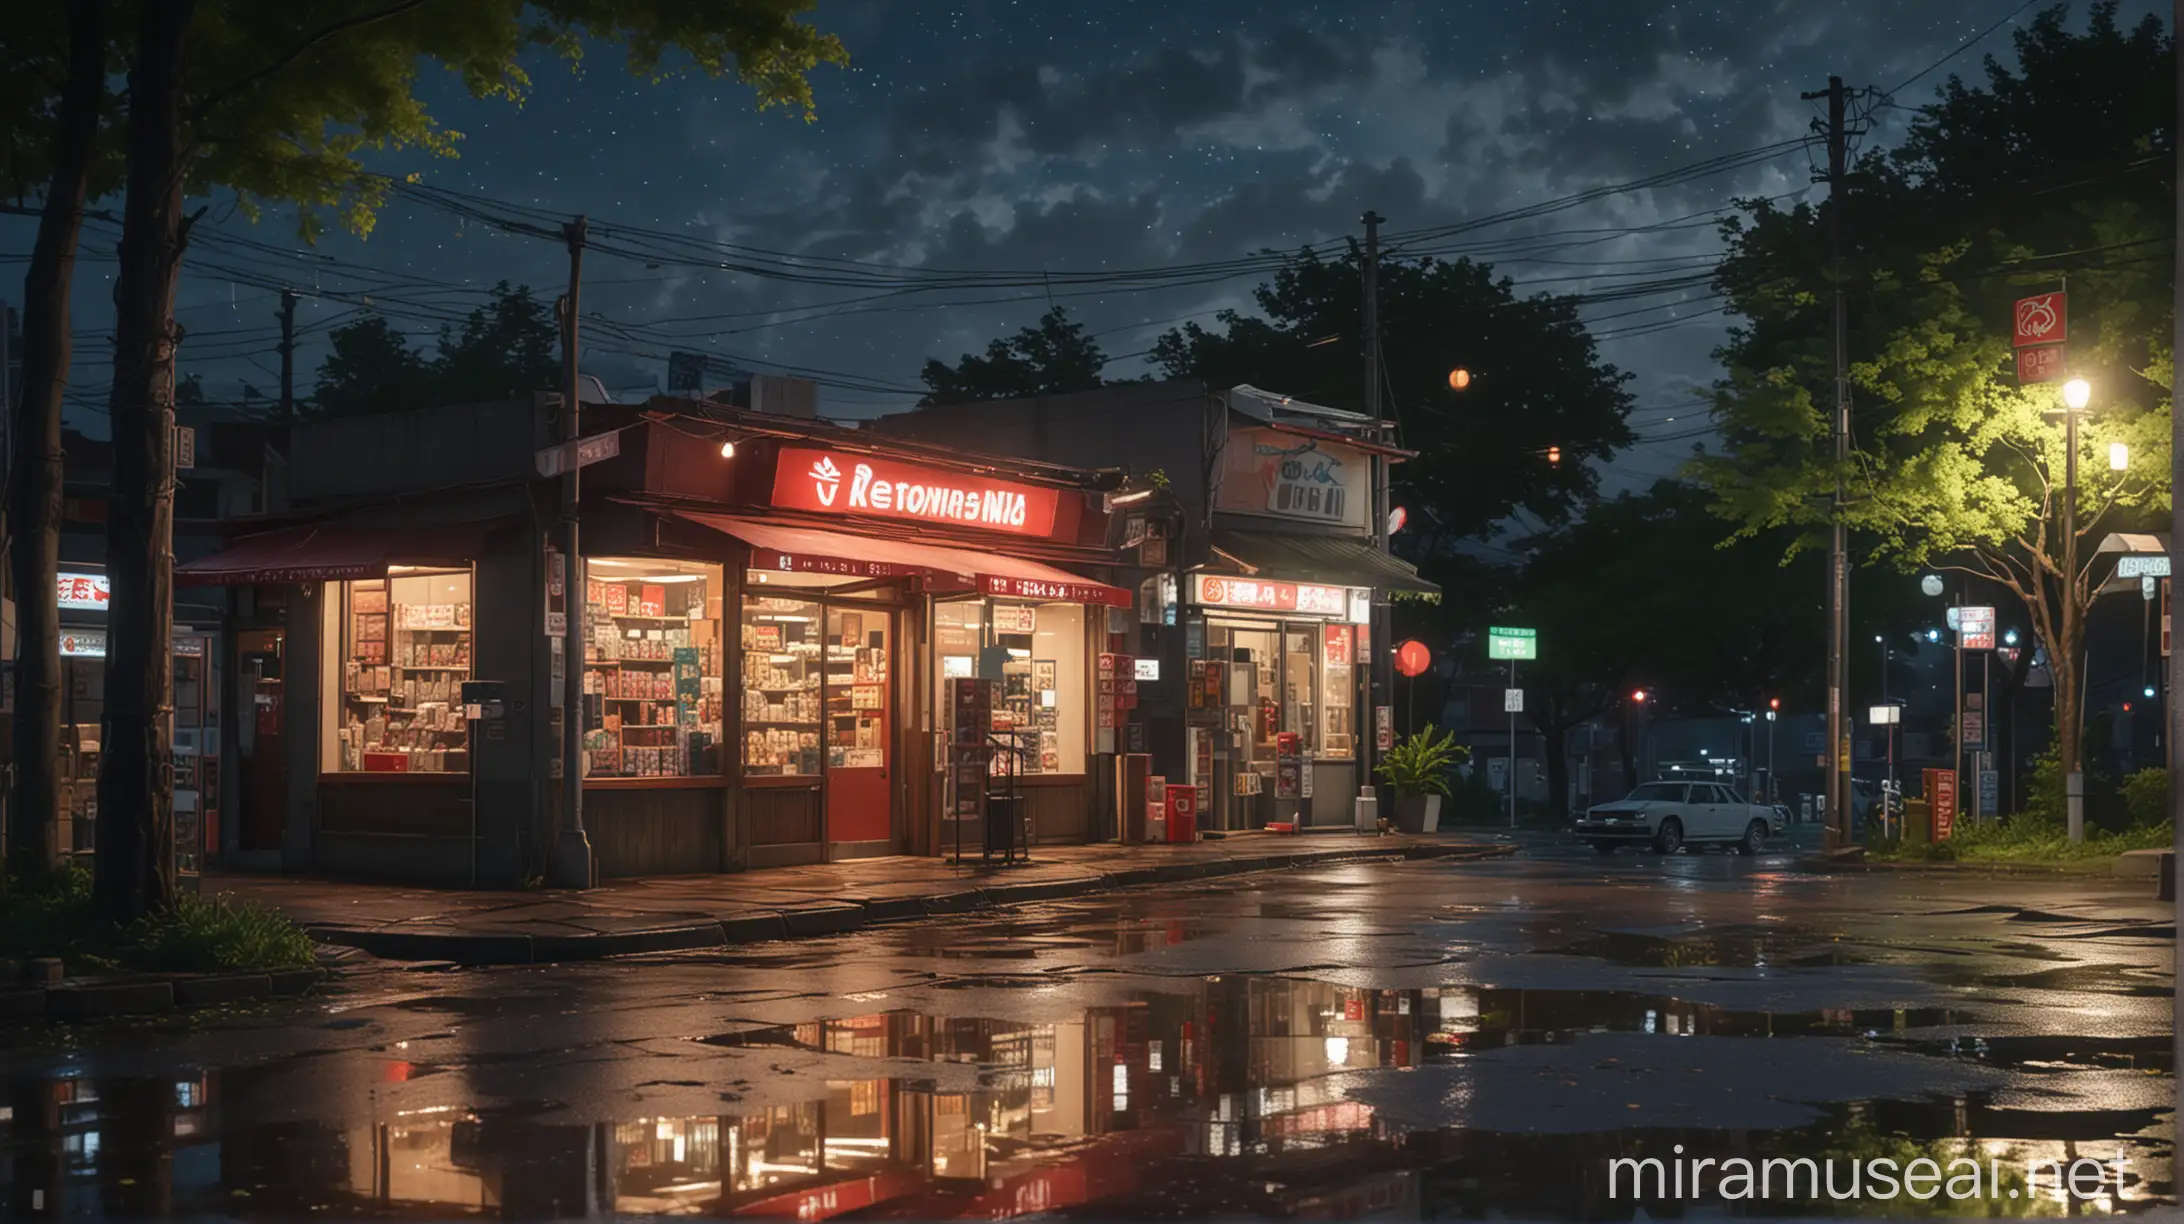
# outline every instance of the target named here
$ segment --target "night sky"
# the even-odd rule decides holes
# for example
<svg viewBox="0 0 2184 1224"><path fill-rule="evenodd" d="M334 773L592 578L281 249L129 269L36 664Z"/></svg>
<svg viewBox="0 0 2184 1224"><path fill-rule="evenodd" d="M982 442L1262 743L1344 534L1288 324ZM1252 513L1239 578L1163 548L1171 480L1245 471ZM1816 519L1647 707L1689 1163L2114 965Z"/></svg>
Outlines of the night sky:
<svg viewBox="0 0 2184 1224"><path fill-rule="evenodd" d="M387 155L374 166L477 197L488 212L574 214L679 236L668 260L588 255L584 368L624 399L654 390L669 349L704 350L761 372L799 369L823 380L823 413L852 418L909 406L926 356L950 358L1036 320L1051 299L1072 309L1112 355L1139 354L1169 325L1249 302L1250 269L1152 282L1038 285L1037 280L1221 261L1352 235L1369 207L1396 233L1448 225L1802 136L1820 111L1798 96L1839 72L1850 85L1892 89L1998 20L2008 24L1897 96L1916 105L1951 71L1976 72L1981 54L2009 56L2018 0L1583 0L1567 3L1311 4L828 0L811 19L846 42L853 66L816 71L817 122L755 109L743 86L690 76L651 86L624 73L618 51L601 47L579 75L541 55L527 103L475 102L435 68L423 76L433 112L463 137L459 160ZM218 236L195 251L183 285L184 371L200 373L215 399L277 389L273 287L286 280L305 292L299 390L308 390L326 328L378 308L422 341L501 278L560 293L567 263L559 242L511 235L420 202L395 201L366 242L337 236L300 255L289 216L273 213L254 226L215 201ZM1591 292L1703 270L1717 244L1709 213L1737 197L1806 192L1821 152L1798 149L1734 171L1442 239L1433 250L1552 232L1558 249L1494 261L1509 277L1559 292ZM1723 320L1699 288L1589 305L1608 358L1634 373L1642 445L1611 466L1614 485L1668 474L1691 445L1693 387L1708 381ZM113 230L93 226L80 276L71 425L102 433ZM828 286L691 266L715 243L808 257L802 262L713 250L719 258L856 281ZM931 270L1018 270L1017 285L900 293L905 277L947 284ZM8 219L0 243L16 269L31 243L28 223ZM1142 357L1126 357L1110 374L1143 373ZM2126 21L2164 6L2132 0ZM1866 139L1888 141L1896 110Z"/></svg>

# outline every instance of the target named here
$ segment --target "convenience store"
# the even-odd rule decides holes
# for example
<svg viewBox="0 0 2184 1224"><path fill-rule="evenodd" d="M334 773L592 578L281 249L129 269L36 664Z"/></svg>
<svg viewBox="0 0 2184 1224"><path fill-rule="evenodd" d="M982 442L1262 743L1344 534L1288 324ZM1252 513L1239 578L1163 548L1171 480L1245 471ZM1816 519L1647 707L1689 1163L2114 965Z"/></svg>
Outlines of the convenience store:
<svg viewBox="0 0 2184 1224"><path fill-rule="evenodd" d="M479 406L448 428L472 453L434 459L428 432L380 417L299 427L295 482L302 513L321 497L347 503L324 520L269 526L182 570L178 580L254 587L245 607L278 608L277 667L252 673L287 745L281 867L505 884L538 875L557 827L562 648L552 629L575 603L583 621L584 822L602 877L688 873L948 850L947 681L973 675L997 683L995 770L1011 773L1033 842L1094 841L1107 827L1097 754L1114 746L1095 724L1096 662L1129 626L1130 589L1101 579L1115 561L1104 498L1114 474L965 454L803 419L672 399L642 407L586 405L587 437L612 436L611 456L582 470L581 564L564 566L550 483L538 480L529 441L551 442L551 400ZM334 466L376 457L379 479L413 482L416 493L359 505ZM504 717L471 722L463 685L490 682ZM447 480L457 466L501 479Z"/></svg>

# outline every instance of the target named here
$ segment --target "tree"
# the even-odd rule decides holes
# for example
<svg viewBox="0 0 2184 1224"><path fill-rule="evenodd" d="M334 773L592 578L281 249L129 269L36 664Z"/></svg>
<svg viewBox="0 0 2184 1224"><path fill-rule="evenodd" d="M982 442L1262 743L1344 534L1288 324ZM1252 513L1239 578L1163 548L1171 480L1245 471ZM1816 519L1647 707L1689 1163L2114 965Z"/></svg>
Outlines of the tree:
<svg viewBox="0 0 2184 1224"><path fill-rule="evenodd" d="M528 286L512 287L504 281L491 288L487 305L473 309L460 327L442 326L436 353L429 357L410 347L406 338L382 317L372 316L333 330L329 335L331 350L320 366L310 412L320 416L347 416L498 399L524 391L554 387L558 381L558 327Z"/></svg>
<svg viewBox="0 0 2184 1224"><path fill-rule="evenodd" d="M2116 25L2114 3L2095 4L2082 34L2064 29L2064 8L2048 9L2017 34L2018 69L1987 60L1983 87L1954 78L1917 114L1901 147L1860 160L1847 197L1857 249L1837 267L1826 257L1831 208L1752 206L1724 228L1730 249L1717 278L1740 322L1719 354L1726 368L1715 395L1728 450L1694 467L1741 536L1792 527L1792 550L1816 546L1828 526L1837 478L1829 424L1828 287L1840 283L1851 301L1854 405L1845 521L1862 553L1903 570L1931 565L1991 580L2021 602L2048 651L2055 682L2057 734L2065 772L2079 769L2084 633L2096 537L2167 509L2173 182L2170 177L2176 80L2168 37L2152 17L2129 31ZM2067 273L2070 292L2070 370L2096 385L2096 406L2081 430L2076 536L2062 532L2065 454L2056 387L2016 385L2009 339L2013 298L2057 285ZM2109 472L2108 444L2129 446L2130 470Z"/></svg>
<svg viewBox="0 0 2184 1224"><path fill-rule="evenodd" d="M588 37L622 43L634 72L657 77L671 50L693 70L718 78L732 74L756 89L761 103L810 107L809 68L844 58L838 42L795 20L810 0L746 0L704 6L665 0L486 0L428 7L425 0L327 0L307 6L258 0L166 0L139 6L137 23L120 31L129 71L126 198L116 283L115 375L109 399L116 462L107 541L115 596L111 607L96 893L109 916L120 921L173 904L171 748L157 732L170 699L172 456L176 284L196 212L184 211L190 193L226 190L253 216L269 202L294 202L307 238L330 209L354 232L366 232L392 181L366 172L357 156L367 148L406 147L451 153L454 136L436 126L416 89L420 63L437 61L481 96L518 97L528 81L517 59L528 46L551 46L576 59Z"/></svg>
<svg viewBox="0 0 2184 1224"><path fill-rule="evenodd" d="M1387 411L1400 422L1402 443L1420 456L1393 467L1393 492L1411 511L1413 525L1397 541L1420 558L1450 539L1482 535L1520 509L1553 524L1590 498L1598 480L1589 463L1629 444L1627 375L1601 360L1571 297L1519 297L1510 281L1469 260L1382 258L1379 275L1379 306ZM1362 409L1361 263L1356 251L1338 261L1300 254L1255 291L1260 317L1225 310L1213 331L1193 323L1160 337L1152 356L1170 377L1192 377L1220 386L1248 383L1328 407ZM1452 392L1448 376L1459 366L1474 376L1467 390ZM1549 459L1548 447L1559 447L1559 463Z"/></svg>
<svg viewBox="0 0 2184 1224"><path fill-rule="evenodd" d="M1567 796L1564 740L1571 729L1618 710L1637 687L1664 713L1703 718L1764 711L1774 698L1789 712L1823 709L1823 653L1808 648L1824 632L1824 556L1809 550L1790 555L1797 529L1778 528L1726 542L1707 489L1689 482L1661 481L1644 491L1597 502L1569 525L1522 543L1528 555L1509 596L1508 616L1541 632L1541 659L1519 667L1530 720L1546 739L1546 763L1558 815ZM1863 641L1908 617L1913 597L1901 582L1854 606L1853 641Z"/></svg>
<svg viewBox="0 0 2184 1224"><path fill-rule="evenodd" d="M35 593L56 590L63 487L62 406L72 354L71 289L84 205L111 170L98 147L102 113L108 104L108 6L105 0L82 0L64 7L38 6L10 17L0 38L5 113L22 121L7 124L11 194L21 197L38 183L44 200L23 292L23 378L14 409L6 517L18 621L16 704L11 746L16 773L5 851L7 874L41 875L56 863L61 701L57 604Z"/></svg>
<svg viewBox="0 0 2184 1224"><path fill-rule="evenodd" d="M430 376L426 361L384 317L374 315L329 331L330 351L320 364L313 396L305 411L313 415L329 417L365 415L424 403L422 390Z"/></svg>
<svg viewBox="0 0 2184 1224"><path fill-rule="evenodd" d="M1071 321L1065 307L1052 307L1035 327L1023 327L1015 336L991 341L984 357L966 352L954 366L929 358L919 376L930 390L918 403L923 406L1052 395L1103 387L1102 370L1108 360L1097 342L1086 334L1083 324Z"/></svg>

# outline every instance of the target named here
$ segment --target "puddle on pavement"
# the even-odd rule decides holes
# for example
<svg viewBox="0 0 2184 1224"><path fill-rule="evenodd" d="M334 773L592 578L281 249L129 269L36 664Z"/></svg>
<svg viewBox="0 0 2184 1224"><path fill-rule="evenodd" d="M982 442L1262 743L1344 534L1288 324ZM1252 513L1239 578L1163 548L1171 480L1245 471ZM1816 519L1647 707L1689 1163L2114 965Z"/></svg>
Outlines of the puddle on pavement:
<svg viewBox="0 0 2184 1224"><path fill-rule="evenodd" d="M1967 1024L1952 1010L1749 1012L1636 993L1441 988L1389 991L1277 977L1222 975L1043 1021L886 1009L692 1039L709 1046L846 1055L767 1105L742 1103L744 1080L689 1080L698 1063L662 1059L656 1083L719 1091L720 1106L700 1116L656 1116L637 1103L610 1117L545 1106L488 1110L460 1105L461 1075L380 1055L365 1086L318 1065L291 1064L150 1078L69 1077L15 1080L0 1116L9 1156L0 1168L12 1214L201 1215L269 1219L311 1214L573 1218L610 1212L827 1218L1333 1216L1588 1218L1685 1213L1691 1203L1609 1196L1609 1161L1689 1153L1766 1158L1972 1155L2030 1193L2019 1171L2037 1161L2130 1153L2133 1168L2084 1209L2137 1209L2170 1194L2165 1115L2150 1109L2065 1113L2005 1107L1979 1092L1828 1105L1820 1122L1775 1130L1640 1127L1614 1116L1558 1134L1500 1133L1452 1103L1446 1125L1397 1125L1336 1085L1374 1068L1398 1075L1536 1043L1581 1046L1596 1033L1782 1041L1782 1058L1796 1058L1801 1037L1874 1041L1922 1056L2034 1071L2166 1071L2168 1039L1924 1037L1918 1030ZM901 1062L969 1064L975 1081L920 1076ZM453 1098L379 1090L429 1076ZM2062 1199L2046 1195L1996 1207L2062 1214ZM323 1098L299 1115L296 1097L323 1075Z"/></svg>
<svg viewBox="0 0 2184 1224"><path fill-rule="evenodd" d="M1600 932L1563 944L1541 949L1542 953L1587 957L1619 966L1647 968L1699 968L1722 967L1749 968L1828 968L1870 963L1871 958L1851 948L1834 945L1825 938L1780 931L1755 931L1748 933L1718 933L1684 936L1621 932Z"/></svg>

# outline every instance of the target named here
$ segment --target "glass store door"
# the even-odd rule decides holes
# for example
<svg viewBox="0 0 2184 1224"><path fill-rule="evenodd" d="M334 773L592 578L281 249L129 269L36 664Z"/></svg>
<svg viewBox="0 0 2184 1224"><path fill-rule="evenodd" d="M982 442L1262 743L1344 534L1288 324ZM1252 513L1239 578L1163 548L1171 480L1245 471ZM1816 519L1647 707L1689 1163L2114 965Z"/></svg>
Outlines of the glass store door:
<svg viewBox="0 0 2184 1224"><path fill-rule="evenodd" d="M824 616L824 716L826 841L847 853L892 853L894 829L891 776L893 628L891 611L882 607L858 608L829 605Z"/></svg>

